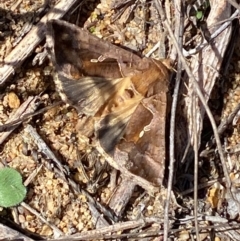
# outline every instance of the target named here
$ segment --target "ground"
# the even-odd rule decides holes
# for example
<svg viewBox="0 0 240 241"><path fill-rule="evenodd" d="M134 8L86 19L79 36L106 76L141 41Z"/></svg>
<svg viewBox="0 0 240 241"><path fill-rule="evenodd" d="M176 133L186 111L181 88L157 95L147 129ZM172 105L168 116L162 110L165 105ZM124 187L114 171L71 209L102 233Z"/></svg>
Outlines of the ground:
<svg viewBox="0 0 240 241"><path fill-rule="evenodd" d="M114 234L121 233L121 222L145 220L143 227L129 225L130 233L153 233L159 236L155 239L151 237L145 240L160 240L162 236L164 212L164 204L166 197L166 185L158 188L154 195L136 186L128 204L121 216L112 218L108 205L114 192L114 186L111 182L112 178L116 173L113 167L109 166L93 145L95 140L90 139L78 132L79 117L77 110L63 102L53 80L54 67L50 57L44 58L43 63L36 62L36 56L44 52L46 40L43 39L15 72L14 76L0 88L0 125L6 124L10 120L15 120L14 116L21 105L32 97L37 97L33 104L33 112L41 112L26 119L7 136L0 135L1 147L0 157L2 166L9 166L19 171L27 188L27 195L23 203L7 209L2 208L1 215L7 221L11 220L25 230L34 239L39 237L49 239L80 233L115 223L120 225ZM93 1L85 1L81 4L75 5L65 14L64 19L87 29L95 35L117 45L121 45L145 55L160 59L169 57L172 46L166 31L152 2L143 2L129 5L122 15L118 15L124 7L111 9L113 2L108 0L97 3ZM0 7L1 16L0 21L0 58L2 62L38 22L57 2L53 1L32 1L26 0L16 1L6 0ZM225 189L221 166L217 161L218 157L209 155L201 159L199 183L204 185L199 191L199 205L198 212L212 217L215 210L219 213L218 217L237 219L232 210L224 210L224 204L218 200L226 198L221 196ZM176 167L175 179L169 215L171 228L182 228L181 233L172 235L177 240L187 240L191 238L187 228L193 228L193 219L187 225L176 223L174 219L181 219L187 214L193 218L193 163L184 165L185 170ZM229 116L238 104L239 96L239 43L236 43L234 54L231 58L228 70L217 80L210 101L216 122L220 125L221 119ZM228 132L223 135L227 141L226 148L230 153L228 166L231 179L234 184L238 186L239 165L236 147L239 139L238 116L233 125L229 124ZM203 137L211 129L208 120L204 120L201 148L206 149L204 143L208 142L210 137ZM174 13L172 3L167 1L169 5L166 9L170 15ZM89 232L89 239L99 239L103 236L90 236ZM206 226L212 222L201 221L201 225ZM100 216L103 223L99 224L97 220ZM206 240L207 236L201 236L202 240ZM159 47L154 51L157 42Z"/></svg>

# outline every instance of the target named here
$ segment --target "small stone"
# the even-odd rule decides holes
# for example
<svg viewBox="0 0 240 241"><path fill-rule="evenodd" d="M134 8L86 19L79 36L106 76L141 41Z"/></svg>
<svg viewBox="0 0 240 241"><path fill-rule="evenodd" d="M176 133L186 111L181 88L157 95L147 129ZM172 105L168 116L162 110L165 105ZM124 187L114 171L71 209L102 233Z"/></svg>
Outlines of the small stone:
<svg viewBox="0 0 240 241"><path fill-rule="evenodd" d="M19 215L19 221L20 223L24 223L26 220L24 216L25 215Z"/></svg>
<svg viewBox="0 0 240 241"><path fill-rule="evenodd" d="M14 92L10 92L8 95L8 104L10 108L15 109L19 108L20 104L20 101L18 97Z"/></svg>
<svg viewBox="0 0 240 241"><path fill-rule="evenodd" d="M42 231L41 231L40 235L45 236L51 236L53 233L52 229L47 225L43 225Z"/></svg>

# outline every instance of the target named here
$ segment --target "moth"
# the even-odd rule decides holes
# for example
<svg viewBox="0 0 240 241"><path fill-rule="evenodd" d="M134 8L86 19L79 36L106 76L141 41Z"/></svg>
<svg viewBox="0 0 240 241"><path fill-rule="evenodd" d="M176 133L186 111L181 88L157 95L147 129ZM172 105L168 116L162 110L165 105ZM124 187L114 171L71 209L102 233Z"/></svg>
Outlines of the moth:
<svg viewBox="0 0 240 241"><path fill-rule="evenodd" d="M58 90L63 100L67 103L75 107L79 114L80 118L85 117L94 121L94 129L97 142L97 148L106 158L111 165L127 175L129 175L138 182L144 183L141 185L147 187L149 182L155 185L159 185L162 181L164 173L165 159L165 126L169 72L165 65L161 62L150 58L142 57L130 51L103 40L93 35L86 30L64 21L60 20L51 20L47 25L47 43L51 58L56 71L54 80Z"/></svg>

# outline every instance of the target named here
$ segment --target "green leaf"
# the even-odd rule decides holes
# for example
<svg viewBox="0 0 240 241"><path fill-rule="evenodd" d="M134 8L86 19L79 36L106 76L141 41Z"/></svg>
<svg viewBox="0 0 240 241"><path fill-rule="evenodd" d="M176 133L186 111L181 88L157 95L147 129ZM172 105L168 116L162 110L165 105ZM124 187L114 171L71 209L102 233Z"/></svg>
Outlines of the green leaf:
<svg viewBox="0 0 240 241"><path fill-rule="evenodd" d="M12 168L4 168L0 169L0 206L5 207L9 207L14 206L22 202L26 195L26 188L22 183L22 177L19 172Z"/></svg>
<svg viewBox="0 0 240 241"><path fill-rule="evenodd" d="M203 11L197 11L196 16L197 19L200 20L203 18Z"/></svg>
<svg viewBox="0 0 240 241"><path fill-rule="evenodd" d="M89 28L90 33L94 33L96 28L97 27L93 26Z"/></svg>

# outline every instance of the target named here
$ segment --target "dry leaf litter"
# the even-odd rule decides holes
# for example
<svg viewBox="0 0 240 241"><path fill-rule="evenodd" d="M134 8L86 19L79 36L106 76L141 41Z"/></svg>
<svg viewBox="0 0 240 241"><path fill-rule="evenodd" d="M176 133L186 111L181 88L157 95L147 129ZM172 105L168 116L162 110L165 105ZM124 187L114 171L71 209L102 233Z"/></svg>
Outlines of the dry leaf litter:
<svg viewBox="0 0 240 241"><path fill-rule="evenodd" d="M3 164L18 169L25 181L38 167L39 170L28 186L28 192L25 202L33 208L49 222L58 228L65 234L72 234L95 228L92 222L91 213L88 207L88 200L83 194L74 192L69 183L61 178L54 170L55 164L39 151L35 142L29 134L24 129L25 124L15 130L2 146L0 157ZM150 2L146 8L139 4L134 11L134 18L129 18L127 9L117 22L111 25L111 19L114 15L114 11L110 10L111 0L102 0L100 4L95 6L93 1L87 1L87 7L83 7L80 14L87 15L91 12L90 16L84 24L89 30L99 37L130 48L147 53L151 50L157 41L161 40L160 49L151 56L160 58L165 57L166 49L165 50L166 34L157 22L159 21L156 11ZM91 155L92 149L87 140L75 133L75 127L78 121L78 117L75 110L62 104L47 111L43 114L32 118L30 122L57 157L65 165L73 172L72 178L83 187L87 186L88 181L76 164L79 150L83 158ZM51 75L52 65L46 60L42 66L32 66L33 57L44 49L42 43L32 55L17 72L13 80L0 95L0 124L4 124L22 103L30 96L40 95L42 107L57 103L60 99L55 90ZM3 18L0 21L0 62L5 58L23 37L25 29L29 29L31 24L36 24L44 10L44 1L23 1L5 1L0 5ZM163 187L153 198L139 189L137 189L125 213L127 220L133 220L141 216L149 217L154 216L163 218L163 206L165 194ZM23 228L48 238L54 237L53 229L23 207L18 206L18 217L14 221L20 224ZM229 75L233 81L232 88L225 93L224 100L224 106L222 117L227 117L233 110L239 101L240 95L239 78L239 62L237 56L232 68L238 72ZM206 195L207 201L212 208L218 207L222 189L221 185L210 186ZM112 192L107 184L93 195L101 204L106 204ZM239 141L239 121L237 120L232 132L228 139L228 149L235 148ZM230 155L233 181L238 180L239 170L239 155L235 153ZM190 233L182 231L179 235L179 239L188 240ZM151 23L146 37L145 24L146 20ZM186 200L188 207L193 206L192 198ZM91 179L93 170L86 172ZM55 1L49 1L50 6L54 6ZM212 171L213 176L216 171L213 166ZM200 204L206 205L204 199ZM173 206L170 210L177 209ZM76 142L74 135L78 137ZM105 172L105 176L110 175ZM215 177L219 176L218 172Z"/></svg>

